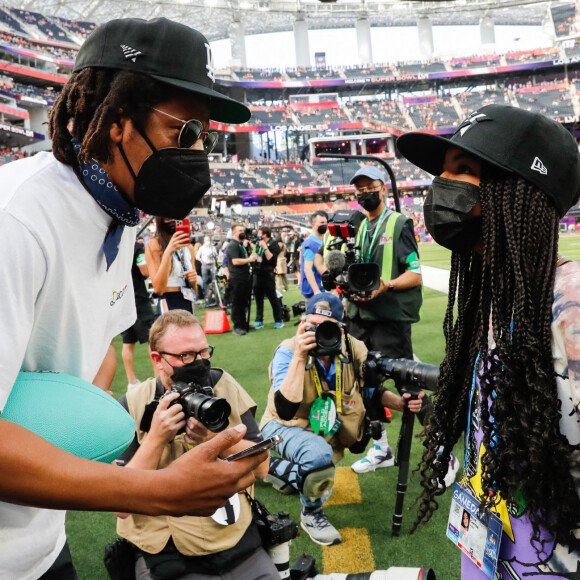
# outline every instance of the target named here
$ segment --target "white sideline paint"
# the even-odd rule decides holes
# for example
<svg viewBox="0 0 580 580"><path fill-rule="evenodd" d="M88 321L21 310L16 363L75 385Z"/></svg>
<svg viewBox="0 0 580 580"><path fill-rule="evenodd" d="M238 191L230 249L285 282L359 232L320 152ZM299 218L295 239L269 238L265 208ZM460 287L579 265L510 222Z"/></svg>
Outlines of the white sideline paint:
<svg viewBox="0 0 580 580"><path fill-rule="evenodd" d="M424 286L446 294L448 294L449 280L450 273L448 270L422 265L421 264L422 280Z"/></svg>

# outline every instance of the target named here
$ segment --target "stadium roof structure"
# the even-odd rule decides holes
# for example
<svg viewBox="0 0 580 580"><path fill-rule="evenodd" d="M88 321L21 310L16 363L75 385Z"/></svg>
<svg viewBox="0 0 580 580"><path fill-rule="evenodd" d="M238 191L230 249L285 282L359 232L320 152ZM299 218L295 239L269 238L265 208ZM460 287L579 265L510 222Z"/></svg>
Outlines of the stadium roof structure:
<svg viewBox="0 0 580 580"><path fill-rule="evenodd" d="M545 0L8 0L1 3L12 7L40 13L47 17L54 16L71 20L101 23L114 18L127 17L139 17L148 19L163 16L185 23L201 31L212 41L228 37L230 25L235 22L243 23L246 35L292 30L295 19L304 18L311 29L335 28L351 28L359 18L367 17L372 26L414 26L420 16L428 16L434 25L455 24L478 24L481 18L488 16L498 25L516 24L540 25L548 13L550 4L571 4L573 0L561 2L549 2Z"/></svg>

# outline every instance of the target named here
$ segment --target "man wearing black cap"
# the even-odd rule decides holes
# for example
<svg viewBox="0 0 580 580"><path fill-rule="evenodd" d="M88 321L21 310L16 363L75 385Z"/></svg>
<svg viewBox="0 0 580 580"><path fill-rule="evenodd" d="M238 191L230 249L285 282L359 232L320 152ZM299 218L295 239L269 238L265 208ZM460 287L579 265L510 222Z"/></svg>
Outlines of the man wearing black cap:
<svg viewBox="0 0 580 580"><path fill-rule="evenodd" d="M266 409L260 425L264 438L279 434L285 439L275 449L283 459L271 458L270 473L266 479L283 493L299 492L302 506L301 525L314 541L322 545L339 544L342 540L340 533L329 521L322 509L323 504L331 495L335 472L335 465L344 455L344 450L353 446L364 437L363 366L368 351L361 341L342 333L343 307L341 300L331 293L319 293L311 298L307 305L305 319L301 321L296 336L281 343L274 354L270 370L272 384ZM381 388L378 399L382 404L402 411L409 395L401 397ZM417 413L421 408L422 392L418 400L408 402L410 410ZM326 336L323 341L327 346L321 346L319 337Z"/></svg>
<svg viewBox="0 0 580 580"><path fill-rule="evenodd" d="M211 186L207 153L215 143L215 135L209 131L209 120L243 124L251 115L246 107L213 90L214 75L209 43L198 31L165 19L152 20L126 19L111 21L95 30L79 51L74 71L50 113L49 131L54 150L0 168L0 245L7 249L0 262L4 293L0 313L3 340L0 358L0 409L4 408L20 370L61 372L93 382L112 338L131 326L135 319L131 274L135 235L131 227L138 224L141 212L182 220ZM0 518L4 532L0 561L0 577L33 580L47 573L59 578L76 578L66 543L63 509L114 510L148 514L207 515L225 503L226 499L255 480L252 471L261 458L229 463L220 462L217 456L242 438L245 429L227 431L183 456L171 469L141 473L76 458L13 423L0 419L1 460L0 493Z"/></svg>

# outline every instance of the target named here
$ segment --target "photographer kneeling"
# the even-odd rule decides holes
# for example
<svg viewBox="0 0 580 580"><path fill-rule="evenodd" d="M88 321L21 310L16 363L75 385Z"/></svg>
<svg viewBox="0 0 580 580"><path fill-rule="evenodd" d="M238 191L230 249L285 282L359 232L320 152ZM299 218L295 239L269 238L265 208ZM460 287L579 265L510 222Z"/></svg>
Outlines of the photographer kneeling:
<svg viewBox="0 0 580 580"><path fill-rule="evenodd" d="M283 458L272 458L268 479L283 493L299 492L302 505L301 526L315 542L324 545L341 543L341 537L322 510L322 505L330 496L334 482L335 464L342 459L345 449L350 448L365 436L365 409L363 399L363 365L368 355L364 343L342 332L343 306L339 298L329 292L314 295L308 302L305 319L301 321L295 337L282 342L274 354L269 375L273 384L269 394L267 408L260 424L264 437L282 434L284 441L274 448ZM410 395L398 396L382 388L378 393L382 405L402 411ZM407 402L414 413L421 409L422 391L418 399Z"/></svg>
<svg viewBox="0 0 580 580"><path fill-rule="evenodd" d="M263 439L254 418L256 405L243 388L224 370L211 368L210 363L213 347L209 345L198 319L188 312L174 309L157 319L150 330L150 357L159 376L143 382L120 400L135 420L136 434L134 441L120 459L127 462L127 468L158 469L166 467L194 446L211 439L215 434L207 426L216 431L243 424L247 427L246 438L228 450L228 455L246 448ZM256 525L252 523L252 509L247 496L242 492L229 499L225 507L218 510L210 517L156 517L133 514L118 514L117 533L136 547L135 573L138 580L218 578L245 579L279 579L279 572L263 548ZM203 387L212 386L214 395L224 399L213 399L201 393L186 394L175 392L175 384L182 388L191 383ZM264 461L254 472L256 477L263 479L267 474L268 462Z"/></svg>

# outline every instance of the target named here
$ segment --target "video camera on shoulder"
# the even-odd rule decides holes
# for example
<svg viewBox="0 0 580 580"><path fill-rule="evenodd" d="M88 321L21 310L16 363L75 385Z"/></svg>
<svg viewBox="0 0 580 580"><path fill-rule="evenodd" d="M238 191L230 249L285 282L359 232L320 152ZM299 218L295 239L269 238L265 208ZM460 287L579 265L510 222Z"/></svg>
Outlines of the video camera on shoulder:
<svg viewBox="0 0 580 580"><path fill-rule="evenodd" d="M332 217L328 224L328 230L335 239L328 247L328 251L323 259L328 270L322 277L322 286L329 291L338 288L341 294L349 300L368 297L379 288L381 272L378 263L365 263L360 253L360 247L356 247L356 238L358 230L365 217L363 213L357 210L338 210Z"/></svg>

